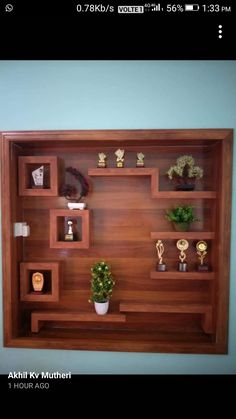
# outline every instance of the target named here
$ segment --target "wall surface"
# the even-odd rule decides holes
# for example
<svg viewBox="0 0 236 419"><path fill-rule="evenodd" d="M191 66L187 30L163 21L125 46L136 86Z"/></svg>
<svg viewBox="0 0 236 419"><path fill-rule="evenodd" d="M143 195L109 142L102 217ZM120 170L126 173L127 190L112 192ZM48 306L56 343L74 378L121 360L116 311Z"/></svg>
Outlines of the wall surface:
<svg viewBox="0 0 236 419"><path fill-rule="evenodd" d="M0 61L0 131L59 129L137 129L164 128L168 129L183 128L236 128L236 61L17 61ZM236 263L232 256L231 265L229 343L229 355L192 355L100 352L78 351L15 349L3 348L1 332L0 339L0 373L7 373L11 371L60 371L84 374L199 374L236 373L236 289ZM236 154L234 148L234 173L233 186L231 255L236 255L236 172ZM0 328L2 332L2 299L0 295Z"/></svg>

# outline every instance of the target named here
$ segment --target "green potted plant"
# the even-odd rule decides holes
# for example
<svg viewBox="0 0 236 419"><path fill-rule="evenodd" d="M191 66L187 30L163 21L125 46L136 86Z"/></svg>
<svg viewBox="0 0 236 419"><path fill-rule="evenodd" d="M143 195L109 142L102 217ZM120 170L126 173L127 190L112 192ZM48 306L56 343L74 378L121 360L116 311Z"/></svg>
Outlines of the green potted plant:
<svg viewBox="0 0 236 419"><path fill-rule="evenodd" d="M204 170L199 166L195 166L195 162L194 158L190 155L183 155L176 160L176 164L170 167L166 173L170 180L172 180L175 182L177 190L194 190L195 186L195 180L203 177Z"/></svg>
<svg viewBox="0 0 236 419"><path fill-rule="evenodd" d="M104 261L100 261L96 263L91 267L91 273L92 277L91 282L91 294L89 302L94 302L95 310L97 314L102 315L106 314L108 310L109 306L109 300L112 296L113 286L114 288L115 283L112 275L110 266Z"/></svg>
<svg viewBox="0 0 236 419"><path fill-rule="evenodd" d="M176 231L188 231L189 229L190 224L195 221L199 221L195 216L193 211L193 207L191 206L180 206L172 209L168 211L166 211L166 218L171 222L172 222Z"/></svg>

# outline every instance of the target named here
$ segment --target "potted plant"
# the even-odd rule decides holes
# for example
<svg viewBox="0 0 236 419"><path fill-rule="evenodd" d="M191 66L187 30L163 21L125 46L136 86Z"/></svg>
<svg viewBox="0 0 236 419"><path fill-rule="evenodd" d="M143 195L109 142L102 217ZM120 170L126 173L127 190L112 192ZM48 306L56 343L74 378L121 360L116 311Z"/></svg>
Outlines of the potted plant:
<svg viewBox="0 0 236 419"><path fill-rule="evenodd" d="M172 222L174 227L176 231L188 231L189 229L190 224L195 221L199 221L195 216L193 211L193 207L191 206L180 206L172 209L168 211L166 211L166 218L171 222Z"/></svg>
<svg viewBox="0 0 236 419"><path fill-rule="evenodd" d="M95 310L97 314L102 315L106 314L108 310L109 306L109 300L112 296L113 286L114 288L115 283L112 276L111 272L110 267L105 261L100 261L96 263L91 267L91 273L92 277L91 282L91 294L89 302L94 302Z"/></svg>
<svg viewBox="0 0 236 419"><path fill-rule="evenodd" d="M190 155L183 155L178 158L175 165L170 167L166 174L168 175L169 179L174 181L176 184L176 190L194 190L195 186L195 180L202 178L204 173L203 169L198 166L195 166L195 162L194 158Z"/></svg>
<svg viewBox="0 0 236 419"><path fill-rule="evenodd" d="M72 175L76 180L79 184L79 190L75 184L65 184L61 187L60 192L60 196L64 196L67 200L74 202L69 202L68 205L69 209L79 209L81 210L87 207L85 203L81 203L80 200L88 194L89 190L89 184L85 177L84 177L80 171L75 168L71 167L67 167L69 168L66 168L66 172Z"/></svg>

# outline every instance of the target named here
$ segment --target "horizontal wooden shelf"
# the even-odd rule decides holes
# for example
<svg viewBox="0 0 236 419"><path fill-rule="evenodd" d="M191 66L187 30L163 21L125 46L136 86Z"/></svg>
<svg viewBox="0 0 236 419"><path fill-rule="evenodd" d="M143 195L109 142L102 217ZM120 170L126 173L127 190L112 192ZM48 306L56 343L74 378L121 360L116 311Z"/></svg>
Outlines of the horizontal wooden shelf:
<svg viewBox="0 0 236 419"><path fill-rule="evenodd" d="M152 271L150 275L151 280L152 279L178 279L183 280L181 279L192 280L211 280L215 279L215 273L213 272L189 272L170 271L160 272L156 271Z"/></svg>
<svg viewBox="0 0 236 419"><path fill-rule="evenodd" d="M65 321L74 322L72 321L81 322L120 322L126 322L126 316L120 313L114 314L98 315L95 313L84 312L66 311L48 311L35 311L31 313L31 332L38 333L41 328L46 321Z"/></svg>
<svg viewBox="0 0 236 419"><path fill-rule="evenodd" d="M151 238L154 239L164 239L168 240L175 239L183 238L191 240L191 239L196 240L203 240L203 239L207 240L211 240L215 239L215 232L199 232L201 231L193 232L178 232L174 231L166 232L161 231L159 232L151 232Z"/></svg>
<svg viewBox="0 0 236 419"><path fill-rule="evenodd" d="M213 333L212 314L212 309L211 305L207 304L199 303L191 303L187 302L185 303L181 302L157 303L151 302L133 301L120 301L120 312L124 312L157 313L191 313L202 314L202 322L201 320L202 327L205 333Z"/></svg>
<svg viewBox="0 0 236 419"><path fill-rule="evenodd" d="M151 176L151 196L154 198L163 198L190 199L216 199L216 192L212 191L159 191L159 168L96 168L88 170L88 175L91 176Z"/></svg>
<svg viewBox="0 0 236 419"><path fill-rule="evenodd" d="M89 169L88 171L88 175L91 176L151 176L159 171L158 170L157 168L147 168L143 167L145 168L99 168Z"/></svg>
<svg viewBox="0 0 236 419"><path fill-rule="evenodd" d="M212 191L160 191L155 194L156 199L157 198L163 198L170 199L168 198L181 199L216 199L216 192Z"/></svg>

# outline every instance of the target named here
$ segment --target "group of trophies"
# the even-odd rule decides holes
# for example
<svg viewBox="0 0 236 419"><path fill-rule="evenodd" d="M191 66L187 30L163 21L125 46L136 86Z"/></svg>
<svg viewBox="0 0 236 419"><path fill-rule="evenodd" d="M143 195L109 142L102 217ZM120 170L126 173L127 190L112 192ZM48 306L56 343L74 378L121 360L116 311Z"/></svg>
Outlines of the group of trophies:
<svg viewBox="0 0 236 419"><path fill-rule="evenodd" d="M117 168L123 168L124 166L124 159L125 151L120 149L119 149L114 153L116 156L116 164ZM98 156L98 165L96 165L100 168L105 168L107 167L106 162L107 157L106 154L102 153L99 153ZM145 155L141 152L137 154L136 167L144 167L144 159Z"/></svg>
<svg viewBox="0 0 236 419"><path fill-rule="evenodd" d="M176 246L178 250L180 250L179 258L180 260L179 265L179 269L177 269L181 272L187 272L186 253L184 252L188 249L189 245L189 242L185 239L181 239L177 241ZM196 245L197 254L200 261L200 263L198 266L198 271L202 272L210 270L209 269L209 265L206 263L204 263L204 259L207 254L207 243L204 241L198 241ZM164 262L163 264L164 245L162 241L163 240L158 240L156 243L157 254L159 259L159 263L157 263L156 270L159 271L166 271L166 266Z"/></svg>

